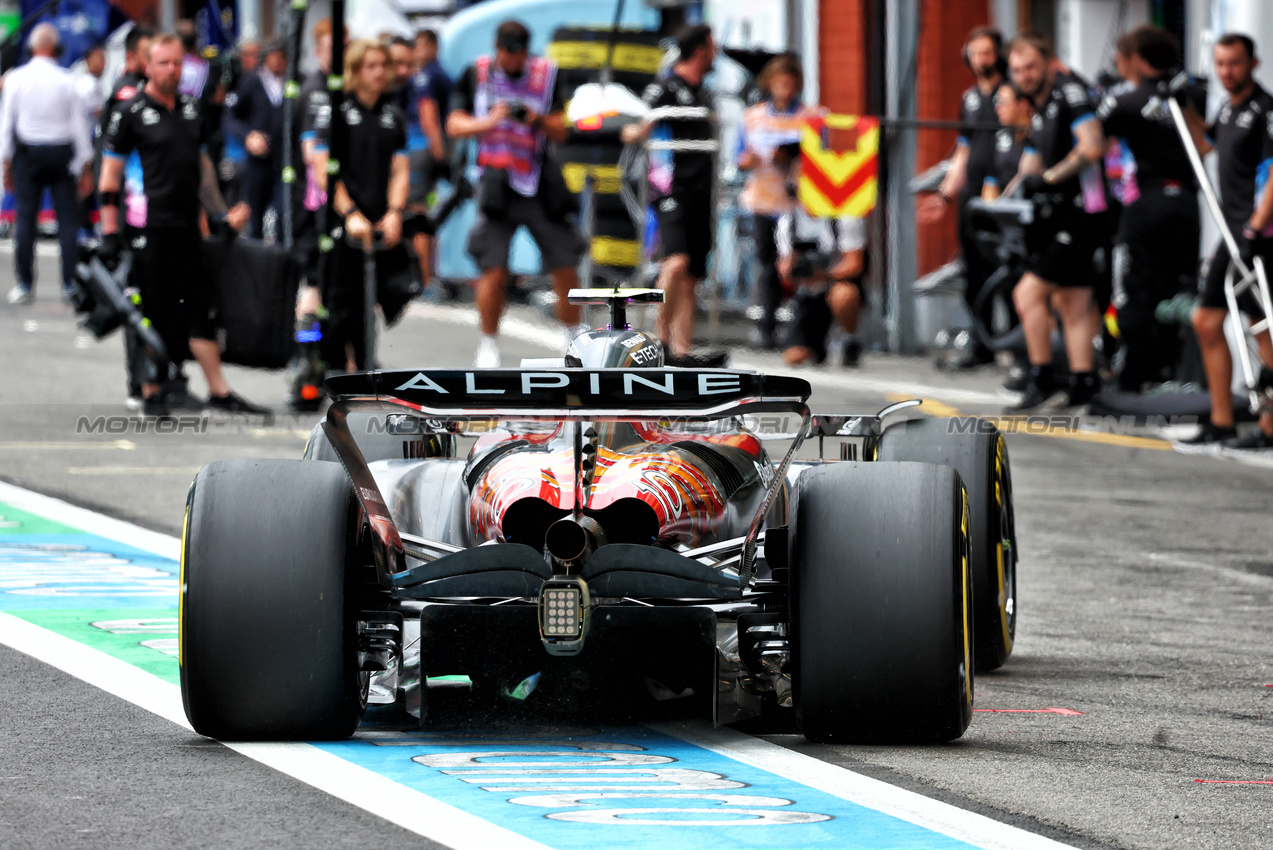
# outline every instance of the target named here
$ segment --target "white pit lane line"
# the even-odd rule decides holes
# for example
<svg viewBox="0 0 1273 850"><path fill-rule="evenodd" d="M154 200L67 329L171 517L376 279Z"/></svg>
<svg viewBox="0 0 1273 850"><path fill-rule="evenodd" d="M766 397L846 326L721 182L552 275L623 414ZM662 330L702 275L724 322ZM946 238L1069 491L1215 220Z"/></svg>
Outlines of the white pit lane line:
<svg viewBox="0 0 1273 850"><path fill-rule="evenodd" d="M986 850L1057 850L1067 845L854 772L727 728L714 729L703 721L648 724L654 730L741 763ZM314 746L302 743L221 743L232 750L422 836L458 850L547 850L547 846L406 786ZM189 730L179 687L103 652L9 614L0 612L0 642ZM180 540L0 481L0 502L172 560L179 559Z"/></svg>

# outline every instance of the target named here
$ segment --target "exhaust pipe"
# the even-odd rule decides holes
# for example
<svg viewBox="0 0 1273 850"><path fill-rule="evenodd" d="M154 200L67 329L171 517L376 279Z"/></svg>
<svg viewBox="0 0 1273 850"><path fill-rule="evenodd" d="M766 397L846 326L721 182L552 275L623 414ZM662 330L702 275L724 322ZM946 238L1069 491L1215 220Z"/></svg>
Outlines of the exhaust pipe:
<svg viewBox="0 0 1273 850"><path fill-rule="evenodd" d="M598 547L606 544L606 536L601 526L594 518L587 516L569 516L558 520L550 525L545 535L545 551L549 556L554 572L567 572L581 566Z"/></svg>

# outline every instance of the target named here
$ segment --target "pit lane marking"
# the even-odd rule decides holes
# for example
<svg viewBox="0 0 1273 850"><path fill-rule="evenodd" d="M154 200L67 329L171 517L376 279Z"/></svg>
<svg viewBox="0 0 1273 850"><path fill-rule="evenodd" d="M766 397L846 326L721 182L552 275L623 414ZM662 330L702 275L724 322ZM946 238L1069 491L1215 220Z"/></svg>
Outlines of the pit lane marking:
<svg viewBox="0 0 1273 850"><path fill-rule="evenodd" d="M697 766L710 769L711 758L731 760L730 774L743 774L747 765L782 781L759 781L756 792L772 792L794 799L830 795L871 810L869 817L897 818L905 830L922 829L936 834L924 846L950 846L951 839L991 850L1048 850L1068 846L858 774L845 769L729 729L712 729L703 723L683 722L649 727L650 732L681 740L704 754ZM417 777L375 770L329 751L343 746L368 748L373 742L356 738L342 744L327 745L223 742L226 747L419 834L457 848L544 848L548 846L466 810L422 791ZM0 612L0 642L188 729L178 686L112 655L10 613ZM180 544L176 539L0 482L0 503L153 554L175 558ZM571 847L628 844L619 838L631 829L654 828L620 820L625 832L590 833L586 836L549 833L549 841ZM131 629L144 621L94 619L89 625ZM786 846L786 842L760 838L764 846ZM533 738L514 745L519 748L536 748ZM832 821L853 829L854 817ZM408 746L430 746L426 740L412 740ZM917 846L913 835L899 846ZM528 784L526 791L551 791ZM500 817L516 828L516 818ZM837 833L833 837L839 841L851 837ZM777 796L755 798L774 802ZM766 816L764 808L751 813Z"/></svg>
<svg viewBox="0 0 1273 850"><path fill-rule="evenodd" d="M1049 423L1047 415L1027 416L965 414L955 407L925 399L920 411L939 417L951 417L974 415L992 424L1006 434L1023 434L1134 448L1171 451L1171 443L1159 438L1116 434L1099 431L1060 427ZM898 392L885 393L885 398L892 402L905 401L912 397ZM1082 422L1082 417L1071 417L1077 421Z"/></svg>
<svg viewBox="0 0 1273 850"><path fill-rule="evenodd" d="M486 850L494 846L506 850L550 850L544 845L528 839L307 744L220 742L223 746L409 830L459 850ZM182 705L180 687L100 651L0 611L0 642L189 730Z"/></svg>

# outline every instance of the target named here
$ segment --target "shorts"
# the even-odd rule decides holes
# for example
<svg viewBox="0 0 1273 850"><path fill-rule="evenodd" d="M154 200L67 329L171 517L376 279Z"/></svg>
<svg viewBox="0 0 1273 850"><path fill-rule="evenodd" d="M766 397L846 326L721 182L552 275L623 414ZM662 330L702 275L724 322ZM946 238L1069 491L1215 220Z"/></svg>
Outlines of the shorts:
<svg viewBox="0 0 1273 850"><path fill-rule="evenodd" d="M1228 310L1228 303L1225 293L1225 276L1231 260L1230 254L1223 239L1219 244L1210 262L1198 306L1205 308ZM1247 291L1238 297L1238 306L1240 311L1253 318L1263 318L1263 313L1253 292ZM1273 239L1261 239L1257 242L1256 253L1264 259L1266 272L1273 276Z"/></svg>
<svg viewBox="0 0 1273 850"><path fill-rule="evenodd" d="M1200 232L1199 209L1195 192L1151 186L1142 186L1140 199L1122 209L1119 238L1126 247L1129 265L1123 280L1123 287L1129 300L1152 305L1180 293L1196 291Z"/></svg>
<svg viewBox="0 0 1273 850"><path fill-rule="evenodd" d="M1102 214L1089 214L1069 206L1058 206L1049 219L1039 222L1038 241L1024 269L1056 287L1097 289L1100 284L1101 275L1096 262L1096 256L1099 248L1110 241L1112 233L1106 216Z"/></svg>
<svg viewBox="0 0 1273 850"><path fill-rule="evenodd" d="M408 198L408 206L422 209L427 207L429 194L433 191L441 171L439 164L428 149L409 150L409 161L410 183Z"/></svg>
<svg viewBox="0 0 1273 850"><path fill-rule="evenodd" d="M800 287L793 299L791 320L787 327L782 343L784 349L799 347L807 348L812 352L814 361L818 363L825 361L827 354L827 341L834 319L828 300L830 287ZM866 306L865 293L859 281L852 279L833 283L831 287L843 285L852 286L857 290L861 308Z"/></svg>
<svg viewBox="0 0 1273 850"><path fill-rule="evenodd" d="M578 228L569 220L551 221L545 214L541 200L537 197L527 198L514 193L500 219L493 219L480 212L467 240L466 249L481 271L508 268L511 242L519 226L526 226L539 249L542 259L542 269L546 272L577 266L588 246Z"/></svg>
<svg viewBox="0 0 1273 850"><path fill-rule="evenodd" d="M700 280L706 277L708 256L713 244L711 195L709 191L694 194L686 193L669 195L659 200L656 205L656 213L661 237L662 251L665 258L677 255L686 255L688 259L688 271L691 276Z"/></svg>
<svg viewBox="0 0 1273 850"><path fill-rule="evenodd" d="M167 227L147 227L139 232L133 243L133 279L141 294L143 315L149 319L167 346L170 359L177 363L190 357L189 339L216 340L216 329L213 317L214 283L203 260L203 239L197 228Z"/></svg>

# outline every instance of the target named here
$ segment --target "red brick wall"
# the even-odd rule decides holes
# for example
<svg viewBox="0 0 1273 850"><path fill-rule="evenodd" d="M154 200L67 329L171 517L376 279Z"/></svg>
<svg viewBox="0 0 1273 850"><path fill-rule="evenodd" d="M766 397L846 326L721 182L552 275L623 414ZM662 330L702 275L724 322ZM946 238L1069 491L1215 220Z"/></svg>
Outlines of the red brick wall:
<svg viewBox="0 0 1273 850"><path fill-rule="evenodd" d="M921 19L918 69L917 112L920 119L957 120L961 93L974 81L961 59L961 50L965 38L973 28L987 24L990 18L987 0L921 0ZM958 250L953 213L948 213L944 220L934 225L919 227L919 274L930 272L951 259ZM956 136L954 131L922 130L918 135L917 171L923 171L945 158L952 149Z"/></svg>
<svg viewBox="0 0 1273 850"><path fill-rule="evenodd" d="M836 113L862 114L867 101L867 79L865 57L865 36L867 0L819 0L819 87L821 104Z"/></svg>
<svg viewBox="0 0 1273 850"><path fill-rule="evenodd" d="M920 42L917 75L917 114L921 119L952 120L957 119L961 92L973 82L959 54L968 31L989 21L989 0L921 0ZM821 103L835 113L860 114L865 111L868 87L866 52L869 0L819 0L819 79ZM957 251L953 215L949 214L943 222L918 229L919 274L927 273L951 259ZM955 131L919 131L917 165L919 172L943 159L953 149Z"/></svg>

